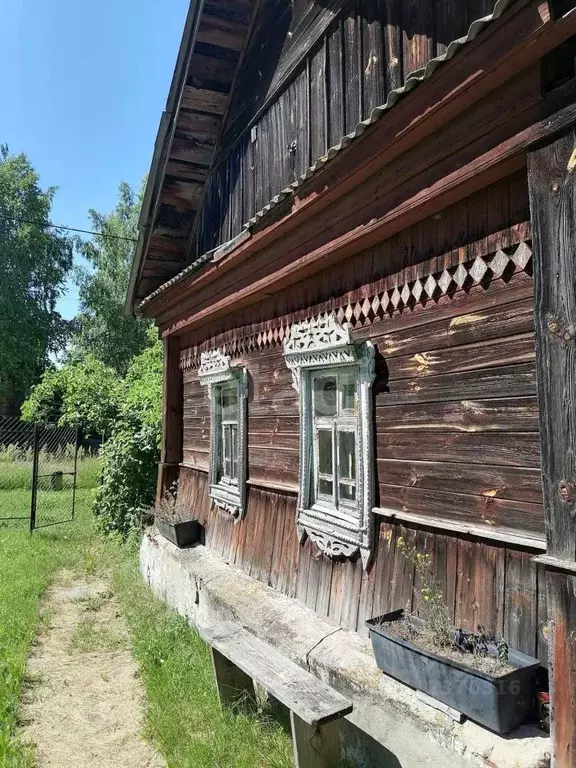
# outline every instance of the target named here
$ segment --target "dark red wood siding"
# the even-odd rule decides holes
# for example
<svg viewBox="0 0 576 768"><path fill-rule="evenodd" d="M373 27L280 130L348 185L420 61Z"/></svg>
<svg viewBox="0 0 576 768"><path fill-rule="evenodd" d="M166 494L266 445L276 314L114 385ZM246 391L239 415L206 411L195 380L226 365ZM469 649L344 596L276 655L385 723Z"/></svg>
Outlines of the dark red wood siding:
<svg viewBox="0 0 576 768"><path fill-rule="evenodd" d="M409 538L423 551L431 551L457 624L472 628L479 624L505 636L512 645L545 658L541 629L543 610L543 579L531 559L535 553L504 541L491 542L434 528L443 519L531 537L544 534L535 375L529 214L525 173L521 171L364 252L263 302L182 338L184 369L184 464L180 485L207 526L207 545L226 560L344 626L362 631L365 617L413 602L413 569L395 552L398 535ZM371 338L377 349L377 377L374 384L376 457L378 482L377 505L389 511L420 516L420 525L379 518L375 558L367 573L359 562L328 560L309 542L298 545L295 525L298 470L298 401L283 356L282 340L288 326L299 319L328 309L353 325L357 338ZM238 526L210 508L206 492L209 440L208 400L194 367L202 350L221 346L250 372L248 509L244 520ZM441 281L444 272L453 275L460 264L471 274L486 265L482 281L466 280L461 287ZM431 275L439 285L438 294L415 301L417 280L424 283ZM502 272L498 274L493 255L500 254ZM382 311L385 294L392 297Z"/></svg>

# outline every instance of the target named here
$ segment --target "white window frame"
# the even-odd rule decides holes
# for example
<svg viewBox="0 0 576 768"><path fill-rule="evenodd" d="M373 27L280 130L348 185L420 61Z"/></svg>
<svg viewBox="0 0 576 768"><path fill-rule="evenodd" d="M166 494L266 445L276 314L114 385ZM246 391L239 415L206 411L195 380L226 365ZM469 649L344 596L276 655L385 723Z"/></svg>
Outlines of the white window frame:
<svg viewBox="0 0 576 768"><path fill-rule="evenodd" d="M285 360L292 373L294 387L299 394L300 416L300 436L299 493L297 517L297 528L300 542L308 535L326 555L351 557L360 552L364 568L368 567L372 553L373 541L374 471L372 384L375 378L374 347L371 341L355 342L349 327L340 325L331 313L303 321L292 326L289 337L284 343ZM333 443L333 500L317 498L315 492L318 475L315 458L317 454L315 427L313 385L315 379L341 373L352 374L356 379L357 415L337 417L342 426L355 430L356 500L353 504L333 502L336 495L336 465L338 446ZM333 435L338 431L333 419L326 419L326 424L332 422Z"/></svg>
<svg viewBox="0 0 576 768"><path fill-rule="evenodd" d="M246 504L247 454L247 413L248 379L247 371L243 366L232 367L228 357L221 348L201 353L201 362L198 375L201 384L208 387L210 406L210 449L209 472L209 495L214 506L234 517L237 522L245 515ZM237 471L235 476L226 476L224 465L224 429L226 425L223 420L220 400L223 390L232 386L237 388L237 408L236 417L230 424L237 424Z"/></svg>

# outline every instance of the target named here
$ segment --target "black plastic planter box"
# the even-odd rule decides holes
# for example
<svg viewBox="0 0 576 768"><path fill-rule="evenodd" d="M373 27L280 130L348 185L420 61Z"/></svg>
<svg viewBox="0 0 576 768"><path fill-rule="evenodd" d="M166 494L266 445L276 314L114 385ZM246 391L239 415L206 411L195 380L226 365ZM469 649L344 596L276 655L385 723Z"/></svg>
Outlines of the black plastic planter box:
<svg viewBox="0 0 576 768"><path fill-rule="evenodd" d="M180 548L188 546L195 543L200 540L201 530L200 523L196 520L174 523L169 522L159 518L155 518L155 523L161 535Z"/></svg>
<svg viewBox="0 0 576 768"><path fill-rule="evenodd" d="M412 687L422 691L490 729L499 733L506 733L525 722L533 711L536 673L540 665L538 660L514 650L509 650L509 663L517 669L498 678L428 651L387 631L386 625L404 619L404 612L400 610L367 621L378 667L387 674ZM497 653L494 646L489 652ZM411 617L408 621L419 622Z"/></svg>

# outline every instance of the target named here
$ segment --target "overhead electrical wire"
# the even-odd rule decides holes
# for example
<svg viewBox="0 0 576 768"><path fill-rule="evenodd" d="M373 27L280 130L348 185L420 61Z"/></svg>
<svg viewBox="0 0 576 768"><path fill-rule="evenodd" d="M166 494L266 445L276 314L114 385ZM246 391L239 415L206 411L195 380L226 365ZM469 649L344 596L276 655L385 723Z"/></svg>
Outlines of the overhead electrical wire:
<svg viewBox="0 0 576 768"><path fill-rule="evenodd" d="M100 232L96 232L78 228L70 227L62 225L57 225L51 222L41 223L31 220L21 219L14 217L0 217L0 221L10 221L23 224L29 224L44 228L51 228L64 230L97 236L109 239L121 240L127 242L138 243L137 239L122 236L110 235Z"/></svg>

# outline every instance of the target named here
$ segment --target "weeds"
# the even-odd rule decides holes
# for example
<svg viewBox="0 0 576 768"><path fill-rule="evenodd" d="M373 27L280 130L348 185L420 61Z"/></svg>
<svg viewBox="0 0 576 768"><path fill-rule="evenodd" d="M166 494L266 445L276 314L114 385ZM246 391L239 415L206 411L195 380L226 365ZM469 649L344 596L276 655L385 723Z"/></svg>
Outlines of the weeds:
<svg viewBox="0 0 576 768"><path fill-rule="evenodd" d="M425 622L427 632L434 645L441 649L449 647L479 657L486 657L490 655L491 646L496 645L496 653L498 661L502 664L508 663L509 655L509 645L502 636L498 642L481 626L477 626L477 632L470 632L459 628L453 629L451 615L439 583L436 579L432 557L429 553L419 553L415 546L408 545L403 537L399 537L397 542L398 550L409 562L413 564L420 583L419 591L427 607Z"/></svg>
<svg viewBox="0 0 576 768"><path fill-rule="evenodd" d="M420 591L423 599L427 606L426 624L433 642L440 648L448 646L452 643L452 622L450 612L447 606L440 586L435 576L431 555L419 553L415 546L409 546L403 538L399 537L397 544L400 552L409 562L413 564L420 581Z"/></svg>
<svg viewBox="0 0 576 768"><path fill-rule="evenodd" d="M175 523L184 522L191 519L190 505L184 501L182 497L178 495L178 484L176 481L164 494L160 500L150 509L149 513L150 517L156 517L170 523Z"/></svg>

